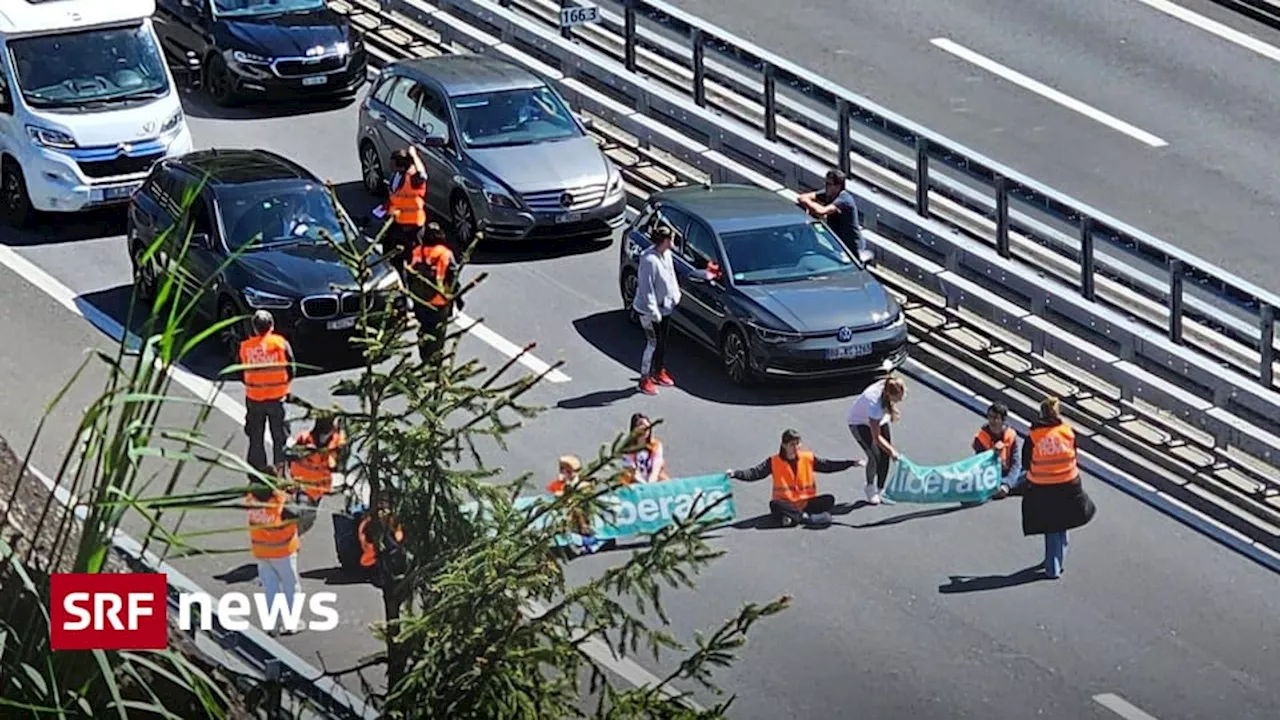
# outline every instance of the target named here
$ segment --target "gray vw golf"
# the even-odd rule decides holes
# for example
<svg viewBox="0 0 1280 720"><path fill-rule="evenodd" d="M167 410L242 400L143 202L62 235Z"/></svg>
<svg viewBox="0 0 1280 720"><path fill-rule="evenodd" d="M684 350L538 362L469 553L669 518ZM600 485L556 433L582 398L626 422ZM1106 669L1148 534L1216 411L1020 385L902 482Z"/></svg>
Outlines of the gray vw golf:
<svg viewBox="0 0 1280 720"><path fill-rule="evenodd" d="M370 192L385 199L391 154L412 144L418 147L429 174L427 205L429 217L450 223L458 237L468 239L479 229L488 240L604 237L625 223L626 197L620 172L605 156L556 91L536 75L510 62L478 55L453 55L396 62L384 69L360 109L357 143L364 184Z"/></svg>

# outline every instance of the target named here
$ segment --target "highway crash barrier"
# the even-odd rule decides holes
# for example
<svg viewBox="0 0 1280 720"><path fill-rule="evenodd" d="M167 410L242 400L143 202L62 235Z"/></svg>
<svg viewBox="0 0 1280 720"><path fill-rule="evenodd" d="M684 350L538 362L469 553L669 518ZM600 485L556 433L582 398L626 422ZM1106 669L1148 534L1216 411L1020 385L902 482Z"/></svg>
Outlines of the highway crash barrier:
<svg viewBox="0 0 1280 720"><path fill-rule="evenodd" d="M1034 183L694 17L658 2L629 1L622 15L604 10L599 23L572 28L568 40L558 26L558 5L540 0L444 0L436 6L419 0L330 0L363 29L375 63L454 52L492 53L523 65L556 84L621 168L635 204L662 187L705 181L752 183L794 199L796 190L818 186L830 165L848 167L877 261L876 274L904 300L913 332L912 357L982 394L1007 400L1014 411L1031 417L1040 396L1051 392L1063 396L1068 415L1081 427L1081 446L1121 470L1218 520L1232 531L1275 552L1280 550L1280 485L1275 467L1280 454L1280 393L1200 345L1241 346L1223 331L1260 325L1200 322L1208 316L1237 313L1242 293L1259 299L1264 320L1280 300L1188 255ZM1065 251L1042 231L1052 220L1028 220L1009 204L1034 190L1047 206L1078 214L1086 231ZM998 168L999 208L985 216L974 210L973 172ZM1150 274L1134 268L1160 252L1179 263L1158 303L1148 295ZM903 169L889 140L906 134L919 141L913 167ZM965 191L953 191L960 180L927 174L931 157L939 167L966 166ZM1076 286L1064 280L1063 258L1068 257L1078 276ZM1149 316L1157 307L1173 310L1163 328ZM907 188L894 167L926 181ZM1198 283L1201 271L1221 275L1214 285ZM1268 337L1255 353L1266 358L1273 343ZM871 127L883 130L878 140L864 137ZM743 80L753 71L760 82Z"/></svg>

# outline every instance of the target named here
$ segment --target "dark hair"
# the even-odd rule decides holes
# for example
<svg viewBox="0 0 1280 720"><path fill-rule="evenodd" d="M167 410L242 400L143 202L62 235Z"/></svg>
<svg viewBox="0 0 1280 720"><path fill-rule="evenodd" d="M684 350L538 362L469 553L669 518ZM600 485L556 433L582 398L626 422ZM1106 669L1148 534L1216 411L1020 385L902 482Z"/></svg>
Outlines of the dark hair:
<svg viewBox="0 0 1280 720"><path fill-rule="evenodd" d="M1008 406L1002 402L996 402L989 407L987 413L988 417L994 416L1003 419L1007 418L1009 411Z"/></svg>
<svg viewBox="0 0 1280 720"><path fill-rule="evenodd" d="M313 434L320 435L326 435L331 433L335 430L336 424L335 417L328 415L322 415L315 418L313 426Z"/></svg>
<svg viewBox="0 0 1280 720"><path fill-rule="evenodd" d="M673 231L668 225L660 224L653 230L653 242L655 245L666 241L673 237Z"/></svg>
<svg viewBox="0 0 1280 720"><path fill-rule="evenodd" d="M259 310L254 313L251 322L255 334L264 334L274 326L274 319L271 313L265 310Z"/></svg>
<svg viewBox="0 0 1280 720"><path fill-rule="evenodd" d="M630 430L636 430L641 421L649 422L648 416L643 413L636 412L630 417Z"/></svg>
<svg viewBox="0 0 1280 720"><path fill-rule="evenodd" d="M408 150L398 150L393 152L391 158L393 166L399 170L405 170L412 166L412 160Z"/></svg>
<svg viewBox="0 0 1280 720"><path fill-rule="evenodd" d="M825 182L828 184L843 186L847 179L845 174L839 170L834 169L827 172L825 178Z"/></svg>
<svg viewBox="0 0 1280 720"><path fill-rule="evenodd" d="M801 435L797 430L791 429L787 429L782 434L781 439L781 443L785 445L792 442L797 442L801 440Z"/></svg>
<svg viewBox="0 0 1280 720"><path fill-rule="evenodd" d="M428 244L443 244L446 240L446 236L441 226L436 222L431 222L426 225L423 236Z"/></svg>

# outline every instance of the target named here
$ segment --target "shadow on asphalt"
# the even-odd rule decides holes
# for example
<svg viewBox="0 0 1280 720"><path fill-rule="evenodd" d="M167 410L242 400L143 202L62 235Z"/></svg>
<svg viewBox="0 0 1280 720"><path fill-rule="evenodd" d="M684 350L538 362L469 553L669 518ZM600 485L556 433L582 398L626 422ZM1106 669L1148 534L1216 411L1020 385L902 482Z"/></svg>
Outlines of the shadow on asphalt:
<svg viewBox="0 0 1280 720"><path fill-rule="evenodd" d="M728 525L726 527L739 530L769 530L798 527L799 526L784 525L781 519L771 513L765 513L753 517L744 519ZM834 517L844 516L868 505L865 501L860 500L852 503L846 502L837 503L829 513ZM837 525L849 527L857 527L846 523L833 522L828 526L806 526L806 529L820 530Z"/></svg>
<svg viewBox="0 0 1280 720"><path fill-rule="evenodd" d="M122 206L75 214L59 213L39 213L33 221L32 229L23 230L6 226L3 244L12 247L33 247L62 244L123 235L127 232L127 210Z"/></svg>
<svg viewBox="0 0 1280 720"><path fill-rule="evenodd" d="M347 570L340 567L331 567L322 569L311 570L300 573L300 577L304 579L321 580L326 586L335 586L369 584L369 578L364 572Z"/></svg>
<svg viewBox="0 0 1280 720"><path fill-rule="evenodd" d="M202 119L238 121L246 121L294 117L343 109L355 103L359 97L364 96L362 92L353 97L330 99L314 99L292 100L285 102L246 102L237 107L225 108L217 106L203 90L190 87L187 82L181 93L184 112L190 117Z"/></svg>
<svg viewBox="0 0 1280 720"><path fill-rule="evenodd" d="M252 581L258 579L258 572L256 563L245 563L236 567L221 574L213 576L213 579L228 584L238 584Z"/></svg>
<svg viewBox="0 0 1280 720"><path fill-rule="evenodd" d="M916 520L942 516L969 509L967 506L953 505L942 507L905 513L887 518L875 522L851 526L860 529L867 529L890 526Z"/></svg>
<svg viewBox="0 0 1280 720"><path fill-rule="evenodd" d="M871 380L871 376L810 383L762 384L744 388L733 385L723 375L716 354L677 332L672 332L668 366L677 383L677 389L704 400L721 404L759 406L799 404L846 397L861 391ZM629 321L625 310L620 309L587 316L573 321L574 328L582 338L611 359L633 371L638 383L639 363L644 344L643 331ZM597 407L588 403L579 407Z"/></svg>
<svg viewBox="0 0 1280 720"><path fill-rule="evenodd" d="M1008 588L1031 583L1047 579L1042 572L1042 566L1037 564L1007 575L965 576L949 576L949 583L939 586L938 591L942 594L959 594Z"/></svg>
<svg viewBox="0 0 1280 720"><path fill-rule="evenodd" d="M574 409L603 408L636 395L640 392L636 386L612 390L597 391L559 401L555 407L562 409Z"/></svg>

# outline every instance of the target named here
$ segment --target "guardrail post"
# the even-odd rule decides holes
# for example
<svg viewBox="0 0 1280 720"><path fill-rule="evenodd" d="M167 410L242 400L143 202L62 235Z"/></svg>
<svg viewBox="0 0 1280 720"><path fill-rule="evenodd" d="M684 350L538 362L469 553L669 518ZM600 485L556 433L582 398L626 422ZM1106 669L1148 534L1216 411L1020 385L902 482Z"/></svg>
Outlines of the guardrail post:
<svg viewBox="0 0 1280 720"><path fill-rule="evenodd" d="M691 38L693 66L693 92L695 103L701 107L705 107L706 103L705 90L705 68L704 57L705 47L703 31L699 28L694 28L691 33Z"/></svg>
<svg viewBox="0 0 1280 720"><path fill-rule="evenodd" d="M765 136L767 140L773 141L777 138L776 97L776 87L775 68L770 64L766 63L764 67L764 81L763 85L764 97L764 108Z"/></svg>
<svg viewBox="0 0 1280 720"><path fill-rule="evenodd" d="M841 97L836 103L838 118L838 145L839 159L838 168L847 178L851 171L851 158L850 115L849 102Z"/></svg>
<svg viewBox="0 0 1280 720"><path fill-rule="evenodd" d="M1080 222L1080 241L1081 251L1080 284L1083 297L1087 300L1091 301L1095 300L1095 284L1094 273L1095 269L1094 242L1093 232L1095 223L1092 217L1082 215Z"/></svg>
<svg viewBox="0 0 1280 720"><path fill-rule="evenodd" d="M1169 263L1170 282L1169 321L1169 338L1178 344L1182 342L1183 321L1182 313L1184 298L1183 290L1185 269L1183 261L1178 259L1171 259Z"/></svg>
<svg viewBox="0 0 1280 720"><path fill-rule="evenodd" d="M1260 376L1262 384L1269 389L1274 381L1273 373L1274 355L1275 309L1272 305L1263 304L1260 309L1260 355L1261 359L1260 368Z"/></svg>
<svg viewBox="0 0 1280 720"><path fill-rule="evenodd" d="M631 72L636 71L636 36L637 14L632 0L625 0L624 5L624 60L626 69Z"/></svg>
<svg viewBox="0 0 1280 720"><path fill-rule="evenodd" d="M922 136L917 136L916 141L916 209L919 215L923 217L929 217L929 140Z"/></svg>
<svg viewBox="0 0 1280 720"><path fill-rule="evenodd" d="M995 177L996 221L996 247L1000 256L1004 258L1011 258L1009 232L1009 202L1008 179L998 173Z"/></svg>

